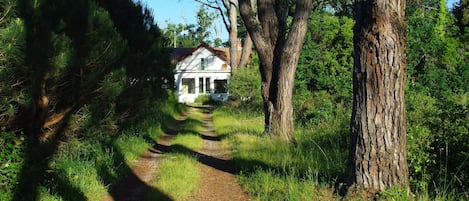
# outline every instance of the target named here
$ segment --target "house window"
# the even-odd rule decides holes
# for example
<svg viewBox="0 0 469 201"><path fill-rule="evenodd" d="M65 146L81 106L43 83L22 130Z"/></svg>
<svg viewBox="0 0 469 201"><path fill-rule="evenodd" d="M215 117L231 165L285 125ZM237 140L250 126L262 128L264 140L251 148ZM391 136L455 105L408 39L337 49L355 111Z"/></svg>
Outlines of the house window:
<svg viewBox="0 0 469 201"><path fill-rule="evenodd" d="M208 77L206 78L205 79L205 91L206 93L210 93L210 78Z"/></svg>
<svg viewBox="0 0 469 201"><path fill-rule="evenodd" d="M199 93L204 93L204 78L199 78Z"/></svg>
<svg viewBox="0 0 469 201"><path fill-rule="evenodd" d="M183 78L182 81L182 90L181 90L183 94L194 94L195 92L195 79L193 78Z"/></svg>
<svg viewBox="0 0 469 201"><path fill-rule="evenodd" d="M204 70L207 69L208 65L208 58L201 58L200 66L200 70Z"/></svg>
<svg viewBox="0 0 469 201"><path fill-rule="evenodd" d="M199 83L198 87L199 93L210 93L210 78L208 77L204 78L199 78Z"/></svg>
<svg viewBox="0 0 469 201"><path fill-rule="evenodd" d="M227 82L228 84L227 80L214 80L215 88L215 93L227 93L227 86L228 88Z"/></svg>

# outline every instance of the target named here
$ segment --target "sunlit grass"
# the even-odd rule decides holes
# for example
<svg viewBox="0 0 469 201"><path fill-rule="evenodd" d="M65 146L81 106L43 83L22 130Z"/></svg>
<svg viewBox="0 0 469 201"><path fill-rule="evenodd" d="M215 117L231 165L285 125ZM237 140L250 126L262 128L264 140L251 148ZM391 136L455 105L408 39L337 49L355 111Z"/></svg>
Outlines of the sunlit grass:
<svg viewBox="0 0 469 201"><path fill-rule="evenodd" d="M226 111L222 109L215 111L212 116L215 129L217 136L228 136L232 134L239 133L257 135L262 135L264 127L263 126L263 120L264 120L262 116L250 116L247 114L236 113L235 112L236 116L231 112Z"/></svg>
<svg viewBox="0 0 469 201"><path fill-rule="evenodd" d="M103 194L107 192L106 186L100 176L96 164L96 160L100 160L99 164L111 163L113 154L112 152L102 151L98 145L94 145L87 141L82 141L74 140L60 146L60 152L51 163L54 173L54 180L49 185L53 185L53 190L48 192L46 188L40 188L39 193L39 200L74 200L78 199L99 200ZM62 196L57 196L58 193ZM81 199L80 196L84 196Z"/></svg>
<svg viewBox="0 0 469 201"><path fill-rule="evenodd" d="M174 153L165 155L165 159L159 164L158 173L154 182L154 186L168 196L175 200L185 200L188 196L192 192L196 189L199 183L200 176L199 175L199 166L195 157L184 154ZM151 192L147 195L149 200L162 200L163 198L159 197L159 193Z"/></svg>
<svg viewBox="0 0 469 201"><path fill-rule="evenodd" d="M196 151L201 149L203 144L202 143L202 138L198 135L192 134L188 134L180 133L173 139L172 146L177 145L191 150Z"/></svg>
<svg viewBox="0 0 469 201"><path fill-rule="evenodd" d="M150 146L143 138L137 136L129 135L122 135L115 141L115 145L118 150L123 156L127 165L132 167L133 162L138 159L138 157L146 151L147 151Z"/></svg>
<svg viewBox="0 0 469 201"><path fill-rule="evenodd" d="M165 200L160 196L166 195L175 200L186 200L189 195L195 190L196 190L200 180L199 167L196 156L193 152L200 150L203 146L202 139L198 133L202 130L203 116L199 111L193 111L187 118L179 128L183 130L174 137L170 145L169 153L165 154L163 159L159 166L157 175L153 185L156 189L160 190L163 194L153 191L147 195L148 200Z"/></svg>
<svg viewBox="0 0 469 201"><path fill-rule="evenodd" d="M213 114L216 133L221 136L226 136L224 142L232 146L233 159L241 173L239 178L242 185L254 200L328 200L339 199L331 188L333 182L343 175L346 167L347 147L342 147L344 139L336 131L320 129L314 130L308 129L297 129L297 146L285 142L262 134L263 130L263 116L253 116L222 109Z"/></svg>
<svg viewBox="0 0 469 201"><path fill-rule="evenodd" d="M200 112L200 110L192 109L194 111L190 113L183 122L177 129L182 133L190 133L197 134L203 131L203 125L204 117L203 113Z"/></svg>

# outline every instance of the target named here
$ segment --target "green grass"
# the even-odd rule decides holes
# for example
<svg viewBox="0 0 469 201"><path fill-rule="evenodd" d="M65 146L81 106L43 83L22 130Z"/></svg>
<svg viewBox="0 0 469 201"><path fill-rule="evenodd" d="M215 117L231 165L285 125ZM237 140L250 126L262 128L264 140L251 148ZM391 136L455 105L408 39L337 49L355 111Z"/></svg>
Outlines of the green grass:
<svg viewBox="0 0 469 201"><path fill-rule="evenodd" d="M216 133L223 138L223 144L231 148L234 162L240 171L238 177L242 186L249 194L253 200L367 200L369 195L359 191L349 194L344 198L335 193L335 185L345 179L346 162L348 158L349 113L345 112L328 113L329 117L319 120L313 120L307 125L303 125L296 128L295 135L297 142L297 147L282 141L271 138L263 134L263 119L262 114L251 114L233 110L225 106L213 112ZM414 192L413 200L468 200L467 194L462 195L455 190L448 188L437 188L437 192ZM398 188L392 188L377 195L378 200L409 200L407 191L403 191ZM435 182L434 185L442 185Z"/></svg>
<svg viewBox="0 0 469 201"><path fill-rule="evenodd" d="M153 186L162 192L154 191L150 192L147 196L148 200L166 200L163 196L167 196L175 200L186 200L190 193L197 189L200 180L199 169L199 165L197 161L197 156L194 152L200 150L203 146L201 137L198 133L203 130L202 123L203 115L197 110L189 115L180 127L182 131L175 136L169 148L169 153L166 153L163 160L159 166L157 175Z"/></svg>
<svg viewBox="0 0 469 201"><path fill-rule="evenodd" d="M99 138L74 138L68 139L59 146L58 150L51 160L50 167L46 181L38 187L38 196L37 200L51 201L70 200L98 200L115 185L123 181L136 159L153 145L163 133L163 128L174 126L176 123L175 117L186 109L172 100L166 100L166 101L155 104L154 107L145 109L128 123L122 127L123 129L117 133L103 139ZM93 134L94 130L87 131ZM96 132L105 132L107 131L94 131Z"/></svg>
<svg viewBox="0 0 469 201"><path fill-rule="evenodd" d="M299 146L294 146L285 142L268 137L263 134L263 117L259 115L251 116L222 108L214 112L215 129L218 135L225 136L223 143L231 145L234 160L241 173L238 177L243 188L247 190L253 200L329 200L338 199L331 188L332 182L342 176L346 166L347 151L342 138L338 137L336 131L320 129L297 129L296 135Z"/></svg>
<svg viewBox="0 0 469 201"><path fill-rule="evenodd" d="M175 200L185 200L191 192L192 192L197 188L199 179L199 166L196 158L189 156L185 154L175 153L165 154L165 159L161 162L159 166L158 173L153 186L155 187L170 197ZM161 200L164 199L160 197L160 193L150 192L147 196L148 200Z"/></svg>
<svg viewBox="0 0 469 201"><path fill-rule="evenodd" d="M180 133L173 139L172 146L177 145L185 148L194 151L200 150L202 147L202 139L199 135L191 134Z"/></svg>

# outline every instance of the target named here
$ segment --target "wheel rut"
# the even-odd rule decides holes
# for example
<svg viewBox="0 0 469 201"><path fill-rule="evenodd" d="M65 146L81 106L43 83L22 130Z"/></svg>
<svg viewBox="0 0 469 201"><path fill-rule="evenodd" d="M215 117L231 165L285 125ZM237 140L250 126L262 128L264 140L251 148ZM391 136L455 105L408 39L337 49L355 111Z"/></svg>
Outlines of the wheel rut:
<svg viewBox="0 0 469 201"><path fill-rule="evenodd" d="M204 128L200 135L203 139L203 145L201 150L192 150L197 157L199 164L199 169L200 179L198 187L187 199L194 201L246 201L250 200L248 195L241 187L235 176L236 172L235 164L231 159L231 154L230 150L223 147L220 138L216 136L210 112L204 112L203 125ZM179 122L176 129L167 132L161 136L156 144L136 160L131 168L130 173L122 183L112 188L108 194L103 197L102 201L138 201L147 200L146 195L151 191L158 193L163 200L174 200L151 185L156 177L159 163L164 158L164 154L171 145L173 138L178 134L179 125L183 124L188 114L202 109L190 108L189 112L181 116L177 121Z"/></svg>
<svg viewBox="0 0 469 201"><path fill-rule="evenodd" d="M201 179L198 190L189 197L189 200L204 201L243 201L250 200L247 193L242 189L234 174L236 173L235 165L231 158L231 153L222 146L220 138L217 137L215 133L213 124L210 112L204 112L204 130L201 134L203 141L203 146L202 150L199 150L200 173Z"/></svg>
<svg viewBox="0 0 469 201"><path fill-rule="evenodd" d="M170 130L163 134L155 145L148 150L136 160L130 170L130 173L126 177L122 183L112 188L102 199L102 201L140 201L147 200L146 195L151 191L160 195L163 200L172 200L170 197L151 186L156 176L159 163L164 156L164 153L156 148L157 145L170 146L173 138L177 132L178 128L174 130ZM188 114L183 114L177 119L177 128L186 119Z"/></svg>

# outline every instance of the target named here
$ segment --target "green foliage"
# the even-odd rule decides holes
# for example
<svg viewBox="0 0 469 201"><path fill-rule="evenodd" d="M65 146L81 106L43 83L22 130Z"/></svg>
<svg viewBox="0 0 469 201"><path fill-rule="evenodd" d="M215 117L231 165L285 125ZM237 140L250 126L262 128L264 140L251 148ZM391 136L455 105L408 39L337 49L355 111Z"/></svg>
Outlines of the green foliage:
<svg viewBox="0 0 469 201"><path fill-rule="evenodd" d="M25 165L14 170L7 168L3 171L10 171L8 179L11 184L7 189L2 187L0 195L11 195L14 187L17 191L14 197L4 199L31 200L44 195L44 200L69 200L98 199L89 195L98 193L86 188L85 184L96 191L105 192L105 187L115 183L117 176L125 172L125 166L120 167L118 163L123 163L131 158L130 151L137 155L143 150L132 147L125 147L120 141L127 139L140 143L141 147L149 146L146 138L157 138L162 131L161 124L174 120L165 112L155 112L154 103L159 101L158 107L165 107L179 111L181 106L171 103L174 99L166 89L173 86L173 67L170 63L168 54L164 48L164 40L159 29L154 22L150 11L139 3L130 0L106 1L72 0L58 1L24 1L2 0L0 4L0 103L0 127L6 128L1 137L3 142L3 134L18 131L8 143L23 141L19 133L23 131L28 136L26 146L12 153L10 157L24 160ZM75 146L81 155L70 159L67 145ZM145 134L132 138L135 130ZM45 107L38 109L39 103L45 103ZM82 172L84 177L74 178ZM137 122L130 128L129 122ZM13 172L22 174L12 176ZM138 122L137 117L145 120ZM146 116L141 114L144 108ZM154 116L147 116L151 111Z"/></svg>
<svg viewBox="0 0 469 201"><path fill-rule="evenodd" d="M469 83L467 78L469 74L467 47L464 42L464 35L460 35L455 26L455 19L448 12L445 7L445 1L431 1L426 3L438 9L427 11L420 4L410 3L407 8L408 22L407 32L408 50L408 76L410 82L406 94L408 130L408 156L410 163L411 182L413 189L425 192L429 191L431 196L437 197L442 194L451 193L450 190L465 192L469 183L467 172L461 170L469 168L467 149L469 149L468 118L469 114L467 98Z"/></svg>
<svg viewBox="0 0 469 201"><path fill-rule="evenodd" d="M15 133L11 132L7 132L3 127L0 131L0 165L1 169L0 174L0 192L2 192L0 195L0 200L10 200L12 195L11 193L15 188L18 183L19 179L19 173L21 169L24 162L24 156L25 140L23 136L18 137Z"/></svg>
<svg viewBox="0 0 469 201"><path fill-rule="evenodd" d="M0 101L0 127L10 127L14 120L21 106L30 103L27 94L29 89L24 87L24 83L26 80L28 75L27 68L23 64L24 59L25 35L24 21L17 17L16 1L10 0L5 0L0 3L0 15L2 16L0 20Z"/></svg>
<svg viewBox="0 0 469 201"><path fill-rule="evenodd" d="M247 68L239 68L234 71L230 78L229 90L232 101L230 102L233 106L252 111L261 111L263 106L262 105L262 99L260 95L261 87L261 82L259 73L258 69L253 67Z"/></svg>
<svg viewBox="0 0 469 201"><path fill-rule="evenodd" d="M206 6L203 5L199 7L196 13L196 17L197 21L196 24L174 24L166 20L167 25L163 32L164 32L164 35L167 39L166 45L170 47L178 47L191 48L196 46L203 42L210 44L215 47L220 46L222 42L220 38L214 38L210 30L214 28L214 22L217 18L217 14L213 12L209 12Z"/></svg>
<svg viewBox="0 0 469 201"><path fill-rule="evenodd" d="M378 200L398 201L409 201L414 200L409 197L409 193L408 190L402 188L397 186L394 186L389 189L379 193L378 198Z"/></svg>
<svg viewBox="0 0 469 201"><path fill-rule="evenodd" d="M216 101L210 96L212 95L207 94L204 94L200 95L196 98L194 102L198 104L205 105L217 104L216 103Z"/></svg>
<svg viewBox="0 0 469 201"><path fill-rule="evenodd" d="M311 13L311 19L308 25L308 30L302 52L299 60L297 72L295 76L295 90L296 94L301 94L314 91L324 90L334 95L334 102L351 102L352 83L353 51L353 27L354 23L352 19L345 16L337 17L327 12L321 11Z"/></svg>

